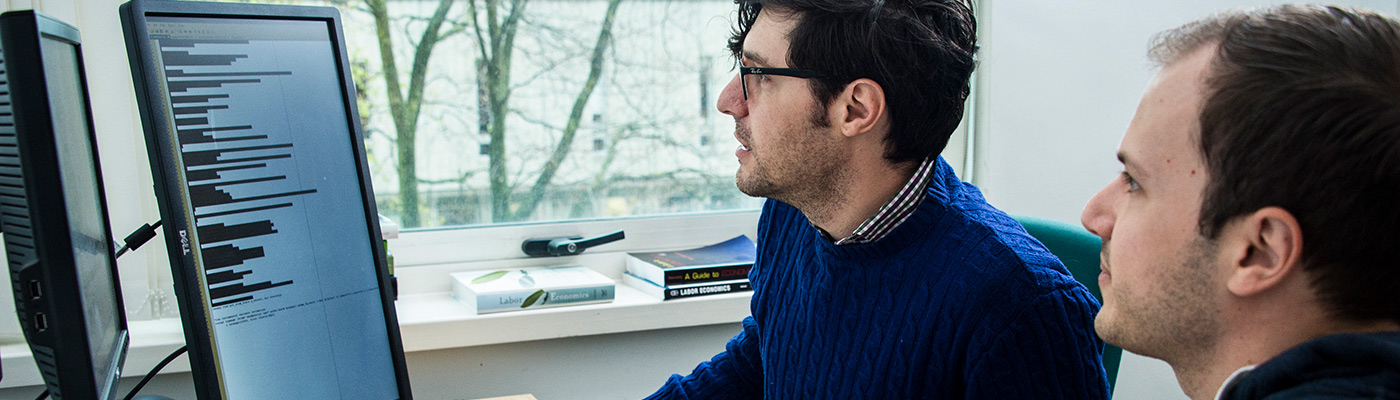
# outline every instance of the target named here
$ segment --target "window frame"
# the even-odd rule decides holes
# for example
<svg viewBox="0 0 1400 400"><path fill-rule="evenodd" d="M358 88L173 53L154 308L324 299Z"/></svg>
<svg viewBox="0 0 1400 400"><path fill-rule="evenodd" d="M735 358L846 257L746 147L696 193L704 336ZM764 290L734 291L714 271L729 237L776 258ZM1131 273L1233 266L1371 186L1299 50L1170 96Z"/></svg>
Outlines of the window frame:
<svg viewBox="0 0 1400 400"><path fill-rule="evenodd" d="M630 252L693 247L716 243L741 234L755 236L759 209L710 212L609 219L562 221L424 229L404 231L398 238L389 240L389 249L394 255L396 271L414 267L458 263L499 262L518 265L521 260L534 260L523 264L549 265L567 261L578 256L530 258L523 253L520 245L527 239L566 237L593 237L623 229L626 239L589 249L586 253Z"/></svg>

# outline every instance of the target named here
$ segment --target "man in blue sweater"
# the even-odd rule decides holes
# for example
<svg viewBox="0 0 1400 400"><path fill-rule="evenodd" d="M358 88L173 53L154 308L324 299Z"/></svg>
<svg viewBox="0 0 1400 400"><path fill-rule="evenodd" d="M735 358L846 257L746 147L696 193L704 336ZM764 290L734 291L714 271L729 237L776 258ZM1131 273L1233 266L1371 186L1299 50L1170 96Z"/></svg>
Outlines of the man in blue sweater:
<svg viewBox="0 0 1400 400"><path fill-rule="evenodd" d="M749 195L767 197L758 226L758 258L750 276L754 289L750 316L723 352L685 376L673 375L652 399L1105 399L1108 386L1092 324L1099 302L1009 216L989 206L975 187L960 181L939 154L961 118L976 46L973 14L966 0L739 0L738 25L730 44L740 71L720 95L717 108L736 119L738 188Z"/></svg>
<svg viewBox="0 0 1400 400"><path fill-rule="evenodd" d="M1173 367L1181 387L1191 399L1400 399L1400 266L1395 256L1400 240L1400 22L1374 14L1341 8L1288 6L1213 16L1161 34L1149 55L1162 67L1144 95L1119 149L1124 172L1094 197L1084 210L1082 224L1103 239L1101 287L1105 302L1095 327L1104 340L1133 352L1165 360Z"/></svg>

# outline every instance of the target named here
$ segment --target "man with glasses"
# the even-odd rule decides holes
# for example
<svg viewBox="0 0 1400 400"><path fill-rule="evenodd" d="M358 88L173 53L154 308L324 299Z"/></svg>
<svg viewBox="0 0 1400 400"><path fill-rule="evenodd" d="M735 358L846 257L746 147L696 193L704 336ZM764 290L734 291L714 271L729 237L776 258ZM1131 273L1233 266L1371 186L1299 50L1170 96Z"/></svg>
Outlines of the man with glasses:
<svg viewBox="0 0 1400 400"><path fill-rule="evenodd" d="M1400 239L1400 21L1368 12L1323 6L1286 6L1220 14L1159 34L1149 54L1160 68L1143 96L1116 154L1124 170L1085 206L1081 223L1103 239L1101 286L1105 301L1095 327L1105 340L1127 350L1166 361L1172 367L1185 394L1194 399L1400 399L1400 265L1395 256Z"/></svg>
<svg viewBox="0 0 1400 400"><path fill-rule="evenodd" d="M1098 301L1009 216L989 206L975 187L960 181L939 154L960 121L974 63L975 23L967 0L739 0L738 24L729 46L739 63L737 76L720 95L718 108L736 120L737 188L749 195L767 197L758 226L758 260L750 275L754 288L751 315L723 352L685 376L673 375L651 399L763 398L768 399L1104 399L1109 388L1099 354L1102 344L1091 331Z"/></svg>

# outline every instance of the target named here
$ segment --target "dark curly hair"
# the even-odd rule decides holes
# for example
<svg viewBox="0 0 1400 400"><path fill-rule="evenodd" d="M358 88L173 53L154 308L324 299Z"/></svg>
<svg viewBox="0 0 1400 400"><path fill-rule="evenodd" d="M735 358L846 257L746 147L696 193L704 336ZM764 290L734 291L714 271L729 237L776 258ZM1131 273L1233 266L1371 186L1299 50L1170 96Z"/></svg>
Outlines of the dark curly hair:
<svg viewBox="0 0 1400 400"><path fill-rule="evenodd" d="M737 59L742 52L744 39L762 10L796 16L798 20L790 35L791 41L787 61L789 66L820 71L824 76L812 80L812 90L821 104L826 105L852 81L865 77L877 82L884 90L892 122L891 132L886 136L884 157L896 163L921 160L941 153L962 118L965 100L970 92L969 79L975 66L976 22L969 2L953 0L889 0L861 1L839 0L735 0L739 7L737 24L729 41L729 48Z"/></svg>

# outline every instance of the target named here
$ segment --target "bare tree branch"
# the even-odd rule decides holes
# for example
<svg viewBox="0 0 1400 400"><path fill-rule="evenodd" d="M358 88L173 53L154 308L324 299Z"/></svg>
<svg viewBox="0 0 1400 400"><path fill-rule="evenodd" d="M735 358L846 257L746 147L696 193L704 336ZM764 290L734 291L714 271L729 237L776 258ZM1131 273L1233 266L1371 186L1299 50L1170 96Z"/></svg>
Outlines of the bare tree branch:
<svg viewBox="0 0 1400 400"><path fill-rule="evenodd" d="M394 55L389 15L386 0L366 0L366 4L374 18L386 91L396 131L397 169L399 180L399 194L402 207L401 222L406 226L420 226L420 217L418 211L418 184L416 162L416 133L429 57L439 38L439 33L454 0L441 0L418 41L410 72L409 86L405 94Z"/></svg>
<svg viewBox="0 0 1400 400"><path fill-rule="evenodd" d="M518 219L532 214L544 192L563 161L568 155L585 107L595 88L602 72L604 55L612 38L612 28L621 0L610 0L606 14L591 58L589 75L575 102L561 139L553 154L531 188L528 196L521 201L521 205L515 214Z"/></svg>

